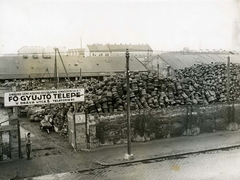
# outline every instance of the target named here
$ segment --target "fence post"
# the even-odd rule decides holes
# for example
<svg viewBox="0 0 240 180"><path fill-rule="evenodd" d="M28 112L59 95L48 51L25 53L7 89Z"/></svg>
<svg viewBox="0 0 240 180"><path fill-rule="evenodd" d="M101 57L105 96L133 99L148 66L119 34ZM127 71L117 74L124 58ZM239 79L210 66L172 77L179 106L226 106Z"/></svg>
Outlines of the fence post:
<svg viewBox="0 0 240 180"><path fill-rule="evenodd" d="M20 127L20 123L18 118L17 123L18 137L18 144L19 150L18 148L19 152L19 158L22 158L22 154L21 147L22 149L21 144L21 138Z"/></svg>

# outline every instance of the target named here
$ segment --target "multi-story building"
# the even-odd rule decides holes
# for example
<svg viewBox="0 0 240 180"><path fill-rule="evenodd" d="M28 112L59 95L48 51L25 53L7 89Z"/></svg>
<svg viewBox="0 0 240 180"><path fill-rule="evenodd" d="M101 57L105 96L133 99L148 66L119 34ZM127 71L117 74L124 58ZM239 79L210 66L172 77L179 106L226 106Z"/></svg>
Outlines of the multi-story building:
<svg viewBox="0 0 240 180"><path fill-rule="evenodd" d="M86 49L85 50L85 57L87 57L92 56L90 57L97 56L110 56L111 54L111 52L108 46L109 45L96 44L92 44L94 45L87 45Z"/></svg>
<svg viewBox="0 0 240 180"><path fill-rule="evenodd" d="M126 50L127 48L130 53L131 56L141 56L145 55L148 56L152 54L153 52L152 48L147 44L146 45L142 44L137 45L125 44L108 44L104 45L100 44L95 44L91 45L87 45L86 49L85 50L85 56L125 56Z"/></svg>

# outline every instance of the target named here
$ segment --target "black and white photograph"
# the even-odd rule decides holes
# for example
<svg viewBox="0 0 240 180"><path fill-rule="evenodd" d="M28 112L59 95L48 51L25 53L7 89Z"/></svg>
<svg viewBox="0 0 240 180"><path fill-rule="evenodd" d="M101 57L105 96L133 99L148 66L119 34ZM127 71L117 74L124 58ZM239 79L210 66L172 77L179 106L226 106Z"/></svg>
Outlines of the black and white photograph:
<svg viewBox="0 0 240 180"><path fill-rule="evenodd" d="M240 0L64 0L0 0L0 180L240 180L240 174Z"/></svg>

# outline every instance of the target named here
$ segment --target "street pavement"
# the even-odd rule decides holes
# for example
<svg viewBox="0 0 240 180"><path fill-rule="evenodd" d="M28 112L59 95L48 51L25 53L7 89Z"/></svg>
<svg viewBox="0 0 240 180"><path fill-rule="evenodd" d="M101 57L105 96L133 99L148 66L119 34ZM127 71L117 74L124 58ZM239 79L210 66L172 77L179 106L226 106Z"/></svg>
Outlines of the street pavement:
<svg viewBox="0 0 240 180"><path fill-rule="evenodd" d="M40 177L46 175L50 175L47 177L56 177L58 173L73 172L82 172L91 169L99 168L103 165L116 165L131 162L136 162L156 158L164 158L169 156L193 153L229 147L236 147L240 146L240 131L221 131L213 133L204 133L197 136L185 136L156 140L149 142L138 142L131 143L131 152L134 157L133 161L124 159L125 155L128 151L127 144L121 145L102 147L88 151L65 151L60 153L52 154L48 156L43 156L35 157L31 160L26 160L26 155L22 159L5 162L0 162L0 179L27 179L33 177Z"/></svg>
<svg viewBox="0 0 240 180"><path fill-rule="evenodd" d="M187 155L176 158L168 159L167 160L159 159L128 164L115 166L109 166L105 168L88 171L84 172L76 173L70 173L72 172L36 177L32 178L32 180L240 180L240 173L239 169L240 163L240 153L239 148L234 148L229 150L213 151L206 153Z"/></svg>

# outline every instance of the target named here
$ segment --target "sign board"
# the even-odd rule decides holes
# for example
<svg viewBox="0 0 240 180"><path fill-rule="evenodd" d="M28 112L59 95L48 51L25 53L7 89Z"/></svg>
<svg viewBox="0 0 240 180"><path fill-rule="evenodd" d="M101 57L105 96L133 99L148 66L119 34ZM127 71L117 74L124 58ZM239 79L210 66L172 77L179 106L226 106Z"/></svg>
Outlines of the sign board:
<svg viewBox="0 0 240 180"><path fill-rule="evenodd" d="M63 103L72 102L83 102L84 100L84 89L82 88L80 89L58 89L50 90L30 91L24 91L8 92L4 93L4 106L19 106L30 105L49 104Z"/></svg>
<svg viewBox="0 0 240 180"><path fill-rule="evenodd" d="M76 113L75 114L75 123L85 123L85 114L81 113L82 114Z"/></svg>

